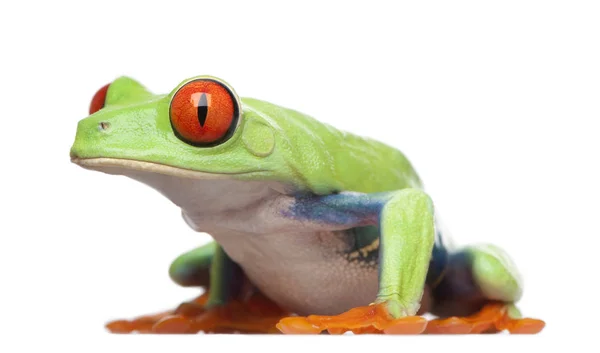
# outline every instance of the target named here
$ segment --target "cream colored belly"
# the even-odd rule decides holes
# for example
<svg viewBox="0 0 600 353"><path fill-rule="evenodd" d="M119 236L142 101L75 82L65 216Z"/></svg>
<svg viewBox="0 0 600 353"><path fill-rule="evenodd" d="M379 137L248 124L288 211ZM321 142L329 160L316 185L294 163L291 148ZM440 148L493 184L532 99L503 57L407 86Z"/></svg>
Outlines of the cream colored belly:
<svg viewBox="0 0 600 353"><path fill-rule="evenodd" d="M374 301L378 290L378 273L376 264L347 261L343 254L347 250L347 243L344 239L346 235L342 232L318 232L316 233L298 233L266 235L212 234L223 247L230 257L242 267L248 277L264 294L284 308L301 315L314 314L328 315L341 313L354 307L367 305Z"/></svg>

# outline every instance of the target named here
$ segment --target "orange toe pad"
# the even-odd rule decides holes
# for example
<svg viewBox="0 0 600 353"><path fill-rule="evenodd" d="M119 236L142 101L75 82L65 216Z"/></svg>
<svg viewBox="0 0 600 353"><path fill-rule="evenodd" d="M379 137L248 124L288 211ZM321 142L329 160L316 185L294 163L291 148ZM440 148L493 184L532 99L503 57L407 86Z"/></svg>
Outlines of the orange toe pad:
<svg viewBox="0 0 600 353"><path fill-rule="evenodd" d="M289 315L261 294L257 294L244 301L232 301L224 306L205 310L203 307L209 295L205 294L191 302L184 303L174 310L152 315L144 316L131 320L119 320L108 323L106 327L111 333L130 333L134 332L141 333L188 334L201 332L214 333L232 333L236 332L251 333L277 333L276 324L282 317Z"/></svg>
<svg viewBox="0 0 600 353"><path fill-rule="evenodd" d="M527 318L523 319L513 319L509 317L507 306L501 303L491 303L486 305L478 312L473 315L466 317L453 317L433 320L428 323L425 333L434 334L463 334L492 333L507 330L511 333L530 334L534 334L540 332L546 324L540 320Z"/></svg>
<svg viewBox="0 0 600 353"><path fill-rule="evenodd" d="M383 304L376 304L364 307L355 308L336 316L322 316L312 315L305 317L288 317L281 320L277 325L277 329L283 333L290 334L316 334L326 331L331 334L341 334L350 331L356 334L376 333L395 334L465 334L492 333L506 330L511 333L532 334L540 332L546 324L542 321L535 319L510 319L506 304L498 303L491 303L484 306L479 312L467 317L454 317L432 320L428 322L425 318L418 316L411 316L392 320Z"/></svg>
<svg viewBox="0 0 600 353"><path fill-rule="evenodd" d="M516 334L534 334L539 332L546 326L543 321L535 319L513 319L509 317L506 304L498 303L487 304L478 312L470 316L445 318L428 321L420 316L414 316L392 319L384 305L378 304L355 308L336 316L311 315L306 317L291 316L261 294L257 294L244 301L233 301L224 306L206 310L203 307L209 295L205 294L194 301L182 304L177 309L157 314L139 317L133 320L118 320L106 324L107 329L114 333L196 333L200 332L215 333L231 333L236 332L251 333L317 334L324 332L331 334L342 334L349 332L356 334L463 334L492 333L506 330Z"/></svg>

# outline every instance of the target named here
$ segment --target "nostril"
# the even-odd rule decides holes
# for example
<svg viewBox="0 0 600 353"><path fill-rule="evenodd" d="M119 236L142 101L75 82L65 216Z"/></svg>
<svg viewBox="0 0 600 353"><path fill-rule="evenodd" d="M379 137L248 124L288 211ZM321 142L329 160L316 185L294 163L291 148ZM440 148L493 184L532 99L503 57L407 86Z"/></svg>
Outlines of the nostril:
<svg viewBox="0 0 600 353"><path fill-rule="evenodd" d="M110 123L106 122L100 122L98 127L100 131L105 131L109 129L110 127Z"/></svg>

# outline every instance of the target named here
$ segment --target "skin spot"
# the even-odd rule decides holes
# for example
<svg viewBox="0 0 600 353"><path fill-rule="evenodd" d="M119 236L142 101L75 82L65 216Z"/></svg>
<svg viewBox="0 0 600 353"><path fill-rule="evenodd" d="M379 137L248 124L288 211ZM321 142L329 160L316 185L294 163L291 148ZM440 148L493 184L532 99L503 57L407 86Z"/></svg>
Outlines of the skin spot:
<svg viewBox="0 0 600 353"><path fill-rule="evenodd" d="M246 122L243 131L242 140L248 151L254 155L261 157L265 157L269 155L273 152L275 145L275 138L271 127L260 121L252 119Z"/></svg>

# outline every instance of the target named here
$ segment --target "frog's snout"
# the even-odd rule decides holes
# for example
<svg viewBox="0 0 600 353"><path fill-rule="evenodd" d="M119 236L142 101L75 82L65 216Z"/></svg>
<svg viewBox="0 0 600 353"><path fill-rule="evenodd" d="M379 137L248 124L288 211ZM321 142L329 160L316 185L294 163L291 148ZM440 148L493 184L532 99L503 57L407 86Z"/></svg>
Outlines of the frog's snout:
<svg viewBox="0 0 600 353"><path fill-rule="evenodd" d="M70 151L70 159L75 162L79 159L84 158L91 158L104 156L106 147L107 147L106 142L112 134L113 124L105 117L100 119L88 118L84 119L79 122L74 142Z"/></svg>

